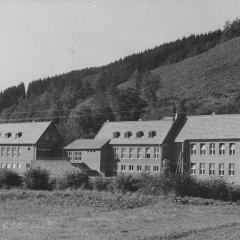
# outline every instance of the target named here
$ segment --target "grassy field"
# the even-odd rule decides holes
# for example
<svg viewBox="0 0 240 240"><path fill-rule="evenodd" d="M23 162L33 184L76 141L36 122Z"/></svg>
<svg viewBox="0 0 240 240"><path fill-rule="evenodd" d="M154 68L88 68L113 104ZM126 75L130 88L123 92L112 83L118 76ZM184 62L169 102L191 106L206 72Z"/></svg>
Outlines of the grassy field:
<svg viewBox="0 0 240 240"><path fill-rule="evenodd" d="M116 194L91 192L40 192L17 190L5 191L0 192L0 239L64 239L150 239L148 240L158 239L240 239L240 207L236 205L225 205L221 203L208 206L200 205L196 206L192 205L180 205L173 203L169 198L157 197L143 197L135 195L129 195L125 196ZM131 204L137 204L141 207L136 208Z"/></svg>

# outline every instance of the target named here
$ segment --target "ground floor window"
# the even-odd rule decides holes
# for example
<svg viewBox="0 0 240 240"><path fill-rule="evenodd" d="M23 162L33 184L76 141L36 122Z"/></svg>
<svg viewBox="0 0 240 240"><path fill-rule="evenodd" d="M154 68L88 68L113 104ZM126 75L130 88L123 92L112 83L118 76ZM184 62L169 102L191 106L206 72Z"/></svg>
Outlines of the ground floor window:
<svg viewBox="0 0 240 240"><path fill-rule="evenodd" d="M225 174L224 164L222 163L220 163L219 166L219 176L224 176Z"/></svg>
<svg viewBox="0 0 240 240"><path fill-rule="evenodd" d="M150 166L148 165L145 166L145 171L150 171Z"/></svg>
<svg viewBox="0 0 240 240"><path fill-rule="evenodd" d="M26 169L30 169L30 163L27 163L26 165Z"/></svg>
<svg viewBox="0 0 240 240"><path fill-rule="evenodd" d="M18 163L17 166L18 169L21 169L21 163Z"/></svg>
<svg viewBox="0 0 240 240"><path fill-rule="evenodd" d="M191 167L190 172L191 175L196 175L196 163L191 163Z"/></svg>
<svg viewBox="0 0 240 240"><path fill-rule="evenodd" d="M129 165L129 171L133 171L134 170L134 166L133 165Z"/></svg>
<svg viewBox="0 0 240 240"><path fill-rule="evenodd" d="M12 167L14 170L17 166L16 165L16 163L12 163Z"/></svg>
<svg viewBox="0 0 240 240"><path fill-rule="evenodd" d="M125 165L121 165L121 171L125 171L126 170L126 166Z"/></svg>
<svg viewBox="0 0 240 240"><path fill-rule="evenodd" d="M200 175L205 175L205 163L200 163L200 173L199 171Z"/></svg>
<svg viewBox="0 0 240 240"><path fill-rule="evenodd" d="M153 171L155 172L159 172L159 166L153 166Z"/></svg>
<svg viewBox="0 0 240 240"><path fill-rule="evenodd" d="M141 165L137 165L137 171L142 171L142 166Z"/></svg>
<svg viewBox="0 0 240 240"><path fill-rule="evenodd" d="M209 175L215 175L215 164L214 163L210 163L209 166Z"/></svg>
<svg viewBox="0 0 240 240"><path fill-rule="evenodd" d="M229 164L229 176L235 176L235 164L231 164L233 163Z"/></svg>

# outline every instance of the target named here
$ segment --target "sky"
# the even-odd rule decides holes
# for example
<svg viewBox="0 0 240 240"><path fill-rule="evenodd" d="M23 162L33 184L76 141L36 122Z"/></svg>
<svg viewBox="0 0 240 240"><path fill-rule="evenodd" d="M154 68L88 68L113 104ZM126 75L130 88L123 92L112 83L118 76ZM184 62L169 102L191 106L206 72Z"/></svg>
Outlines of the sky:
<svg viewBox="0 0 240 240"><path fill-rule="evenodd" d="M240 0L234 0L118 0L0 0L0 91L23 82L27 85L31 81L84 68L104 65L131 54L143 51L154 47L163 43L175 40L191 34L203 33L222 28L227 20L233 20L240 16Z"/></svg>

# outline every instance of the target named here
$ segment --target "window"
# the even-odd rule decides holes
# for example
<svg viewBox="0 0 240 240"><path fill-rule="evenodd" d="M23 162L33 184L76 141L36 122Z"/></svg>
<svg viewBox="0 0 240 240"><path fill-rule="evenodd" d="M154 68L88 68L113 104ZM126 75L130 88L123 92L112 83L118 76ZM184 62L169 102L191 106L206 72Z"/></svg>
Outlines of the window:
<svg viewBox="0 0 240 240"><path fill-rule="evenodd" d="M146 155L146 159L147 157L149 160L150 156L150 148L146 148L145 151Z"/></svg>
<svg viewBox="0 0 240 240"><path fill-rule="evenodd" d="M125 171L126 170L126 166L125 165L121 165L121 171Z"/></svg>
<svg viewBox="0 0 240 240"><path fill-rule="evenodd" d="M7 148L3 147L1 149L1 157L5 157L6 155L6 149Z"/></svg>
<svg viewBox="0 0 240 240"><path fill-rule="evenodd" d="M138 159L142 159L142 148L137 148L137 157Z"/></svg>
<svg viewBox="0 0 240 240"><path fill-rule="evenodd" d="M192 143L190 146L191 150L191 155L196 155L196 143Z"/></svg>
<svg viewBox="0 0 240 240"><path fill-rule="evenodd" d="M20 138L22 136L22 132L19 132L15 134L15 138Z"/></svg>
<svg viewBox="0 0 240 240"><path fill-rule="evenodd" d="M21 169L21 163L18 163L17 166L18 169Z"/></svg>
<svg viewBox="0 0 240 240"><path fill-rule="evenodd" d="M150 166L148 165L145 166L145 171L150 171Z"/></svg>
<svg viewBox="0 0 240 240"><path fill-rule="evenodd" d="M153 170L154 172L158 172L159 170L159 166L153 166Z"/></svg>
<svg viewBox="0 0 240 240"><path fill-rule="evenodd" d="M137 171L142 171L142 166L141 165L137 165Z"/></svg>
<svg viewBox="0 0 240 240"><path fill-rule="evenodd" d="M16 163L12 163L12 168L15 169L16 167Z"/></svg>
<svg viewBox="0 0 240 240"><path fill-rule="evenodd" d="M17 157L17 148L16 147L12 147L12 155L13 157Z"/></svg>
<svg viewBox="0 0 240 240"><path fill-rule="evenodd" d="M113 148L114 154L114 159L118 159L118 148Z"/></svg>
<svg viewBox="0 0 240 240"><path fill-rule="evenodd" d="M200 173L199 171L200 175L205 175L205 163L200 163Z"/></svg>
<svg viewBox="0 0 240 240"><path fill-rule="evenodd" d="M235 143L230 143L229 146L229 155L235 155Z"/></svg>
<svg viewBox="0 0 240 240"><path fill-rule="evenodd" d="M206 153L206 144L205 143L201 143L200 146L200 155L205 155Z"/></svg>
<svg viewBox="0 0 240 240"><path fill-rule="evenodd" d="M121 157L122 159L126 159L126 148L121 148Z"/></svg>
<svg viewBox="0 0 240 240"><path fill-rule="evenodd" d="M30 169L30 163L27 163L26 165L26 169Z"/></svg>
<svg viewBox="0 0 240 240"><path fill-rule="evenodd" d="M219 176L224 176L225 174L224 169L225 171L224 166L224 165L225 164L221 163L219 165Z"/></svg>
<svg viewBox="0 0 240 240"><path fill-rule="evenodd" d="M209 153L210 155L214 155L215 153L215 143L210 143Z"/></svg>
<svg viewBox="0 0 240 240"><path fill-rule="evenodd" d="M235 164L231 164L233 163L229 164L229 176L235 176Z"/></svg>
<svg viewBox="0 0 240 240"><path fill-rule="evenodd" d="M78 161L82 160L82 152L80 151L75 151L74 154L74 161Z"/></svg>
<svg viewBox="0 0 240 240"><path fill-rule="evenodd" d="M113 134L113 138L118 138L120 136L120 132L114 132Z"/></svg>
<svg viewBox="0 0 240 240"><path fill-rule="evenodd" d="M133 165L129 165L129 171L133 171L134 167Z"/></svg>
<svg viewBox="0 0 240 240"><path fill-rule="evenodd" d="M10 138L12 134L10 133L12 132L9 132L5 134L5 138Z"/></svg>
<svg viewBox="0 0 240 240"><path fill-rule="evenodd" d="M136 132L136 138L141 138L143 135L143 131L140 131Z"/></svg>
<svg viewBox="0 0 240 240"><path fill-rule="evenodd" d="M134 159L134 148L129 148L129 157L130 159Z"/></svg>
<svg viewBox="0 0 240 240"><path fill-rule="evenodd" d="M159 159L160 157L160 148L159 147L155 147L154 150L154 157L155 159Z"/></svg>
<svg viewBox="0 0 240 240"><path fill-rule="evenodd" d="M18 156L19 158L22 154L22 148L20 147L18 147Z"/></svg>
<svg viewBox="0 0 240 240"><path fill-rule="evenodd" d="M1 168L6 168L6 163L2 163L1 166Z"/></svg>
<svg viewBox="0 0 240 240"><path fill-rule="evenodd" d="M128 131L124 133L124 138L128 138L132 136L132 133L129 131Z"/></svg>
<svg viewBox="0 0 240 240"><path fill-rule="evenodd" d="M219 146L219 155L224 155L225 153L225 144L224 143L220 143Z"/></svg>
<svg viewBox="0 0 240 240"><path fill-rule="evenodd" d="M214 163L210 163L209 166L209 175L215 175L215 164Z"/></svg>
<svg viewBox="0 0 240 240"><path fill-rule="evenodd" d="M196 175L196 163L191 163L191 167L190 172L191 175Z"/></svg>
<svg viewBox="0 0 240 240"><path fill-rule="evenodd" d="M149 131L148 133L148 137L150 138L154 138L152 137L156 136L156 132L154 131Z"/></svg>
<svg viewBox="0 0 240 240"><path fill-rule="evenodd" d="M7 163L6 166L9 170L11 168L11 164L9 163Z"/></svg>
<svg viewBox="0 0 240 240"><path fill-rule="evenodd" d="M11 155L11 148L9 147L7 147L7 157L10 157Z"/></svg>
<svg viewBox="0 0 240 240"><path fill-rule="evenodd" d="M67 151L67 156L71 161L73 157L73 152L71 151Z"/></svg>

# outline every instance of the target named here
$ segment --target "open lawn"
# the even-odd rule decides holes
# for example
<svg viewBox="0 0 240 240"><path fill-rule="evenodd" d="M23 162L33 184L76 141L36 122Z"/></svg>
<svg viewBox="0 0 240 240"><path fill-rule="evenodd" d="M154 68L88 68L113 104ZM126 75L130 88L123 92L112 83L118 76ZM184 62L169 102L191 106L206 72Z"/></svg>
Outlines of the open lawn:
<svg viewBox="0 0 240 240"><path fill-rule="evenodd" d="M127 195L92 192L71 191L61 192L45 192L14 190L3 190L0 194L0 239L32 239L103 239L150 239L148 240L158 239L240 239L240 206L236 205L224 205L221 203L213 205L180 205L173 203L169 198L159 197L143 197L135 195ZM140 207L134 208L137 203Z"/></svg>

